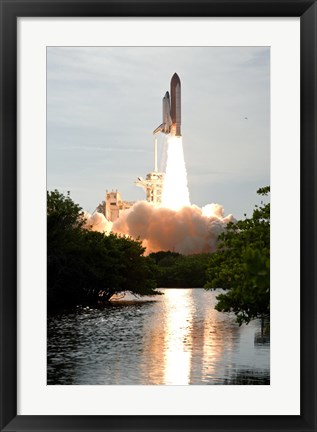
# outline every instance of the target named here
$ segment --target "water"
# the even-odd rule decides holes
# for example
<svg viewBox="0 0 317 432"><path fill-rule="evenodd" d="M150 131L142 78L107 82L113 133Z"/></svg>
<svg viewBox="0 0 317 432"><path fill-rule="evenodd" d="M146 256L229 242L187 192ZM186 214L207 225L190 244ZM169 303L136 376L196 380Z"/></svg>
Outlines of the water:
<svg viewBox="0 0 317 432"><path fill-rule="evenodd" d="M164 295L158 297L136 300L132 295L105 307L78 307L74 310L49 316L48 321L48 384L85 385L108 385L113 384L138 385L152 385L255 384L269 384L269 337L261 335L261 325L260 320L253 321L248 325L237 326L234 314L220 313L214 309L218 292L199 289L161 289Z"/></svg>

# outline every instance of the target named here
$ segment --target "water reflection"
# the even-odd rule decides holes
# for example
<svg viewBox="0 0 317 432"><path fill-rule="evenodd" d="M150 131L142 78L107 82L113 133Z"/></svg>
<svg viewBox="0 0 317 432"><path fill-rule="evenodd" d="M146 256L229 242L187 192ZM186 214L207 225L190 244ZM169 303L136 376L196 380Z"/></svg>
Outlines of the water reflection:
<svg viewBox="0 0 317 432"><path fill-rule="evenodd" d="M187 290L179 290L175 289L167 293L165 305L166 316L165 321L165 341L164 376L164 384L184 385L188 384L191 367L191 352L190 348L191 342L192 312L192 305Z"/></svg>
<svg viewBox="0 0 317 432"><path fill-rule="evenodd" d="M49 317L48 322L48 384L163 384L167 385L208 384L269 384L269 339L265 338L265 343L259 344L259 333L261 336L261 326L259 321L255 321L246 326L238 327L232 315L217 312L214 308L216 292L207 292L202 289L164 289L164 295L155 300L136 301L131 297L107 307L97 308L79 308L73 312Z"/></svg>

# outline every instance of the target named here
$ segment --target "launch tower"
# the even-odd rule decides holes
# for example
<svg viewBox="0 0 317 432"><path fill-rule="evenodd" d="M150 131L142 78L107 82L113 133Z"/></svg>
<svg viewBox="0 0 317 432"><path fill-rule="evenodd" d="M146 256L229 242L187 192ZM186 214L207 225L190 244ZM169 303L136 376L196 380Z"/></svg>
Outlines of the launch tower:
<svg viewBox="0 0 317 432"><path fill-rule="evenodd" d="M113 222L119 218L121 212L130 208L133 206L134 202L131 202L122 200L121 194L116 190L114 192L113 190L110 192L106 191L106 199L103 206L103 204L99 205L102 206L104 210L103 212L101 211L104 215L106 219Z"/></svg>
<svg viewBox="0 0 317 432"><path fill-rule="evenodd" d="M157 165L157 140L155 136L154 149L154 171L147 174L145 179L139 176L135 183L136 185L143 188L146 194L146 201L154 204L155 205L160 205L162 200L162 193L164 178L164 172L158 172Z"/></svg>

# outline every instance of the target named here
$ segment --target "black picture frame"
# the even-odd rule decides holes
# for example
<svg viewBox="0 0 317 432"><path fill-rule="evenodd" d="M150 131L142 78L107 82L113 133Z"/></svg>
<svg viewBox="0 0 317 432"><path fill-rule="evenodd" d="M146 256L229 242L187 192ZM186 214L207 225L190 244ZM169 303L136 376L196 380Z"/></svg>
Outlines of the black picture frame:
<svg viewBox="0 0 317 432"><path fill-rule="evenodd" d="M1 287L1 380L0 384L1 406L1 431L172 431L181 430L206 431L315 431L317 398L316 375L316 312L316 205L316 166L317 94L316 90L317 64L317 1L305 0L178 0L168 1L74 0L57 1L47 0L0 0L1 14L1 148L1 186L0 199L1 221L0 231ZM301 261L301 319L300 323L301 347L301 414L290 416L112 416L17 416L17 217L17 96L17 17L59 17L125 16L134 17L176 16L189 17L205 16L224 17L300 17L301 53L300 69L301 77L301 148L300 152L301 162L300 188L301 196Z"/></svg>

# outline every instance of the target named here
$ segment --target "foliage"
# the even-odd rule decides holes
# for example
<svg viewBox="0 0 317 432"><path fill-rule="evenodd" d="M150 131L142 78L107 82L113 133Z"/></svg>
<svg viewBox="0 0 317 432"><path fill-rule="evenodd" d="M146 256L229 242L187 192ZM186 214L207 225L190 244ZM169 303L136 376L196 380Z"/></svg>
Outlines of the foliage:
<svg viewBox="0 0 317 432"><path fill-rule="evenodd" d="M216 309L225 312L234 312L240 325L244 322L249 323L253 318L268 316L270 308L270 203L255 206L252 217L228 224L225 232L219 236L218 251L211 255L208 267L206 289L224 288L228 293L218 295ZM256 191L260 195L267 195L270 191L269 186Z"/></svg>
<svg viewBox="0 0 317 432"><path fill-rule="evenodd" d="M51 192L47 192L47 199L48 231L50 231L54 228L59 228L59 232L82 227L85 221L83 216L84 214L81 207L77 204L74 203L70 197L70 193L68 191L66 197L57 190Z"/></svg>
<svg viewBox="0 0 317 432"><path fill-rule="evenodd" d="M206 281L206 271L209 260L210 254L197 254L185 256L178 253L168 251L164 252L159 252L150 254L150 258L156 263L156 267L155 276L157 281L157 285L161 287L203 287Z"/></svg>
<svg viewBox="0 0 317 432"><path fill-rule="evenodd" d="M113 234L107 236L102 233L90 231L83 228L84 220L82 209L72 201L68 193L67 197L55 190L47 193L47 269L48 303L49 308L79 304L98 301L108 301L117 293L130 292L136 295L155 295L160 294L155 288L155 282L152 271L152 262L143 255L145 250L140 242Z"/></svg>

